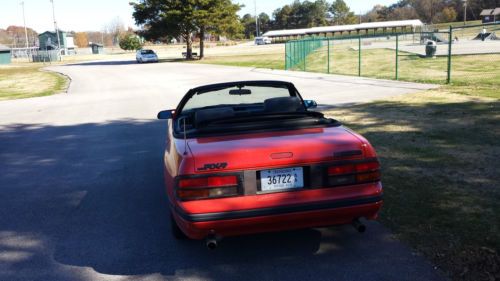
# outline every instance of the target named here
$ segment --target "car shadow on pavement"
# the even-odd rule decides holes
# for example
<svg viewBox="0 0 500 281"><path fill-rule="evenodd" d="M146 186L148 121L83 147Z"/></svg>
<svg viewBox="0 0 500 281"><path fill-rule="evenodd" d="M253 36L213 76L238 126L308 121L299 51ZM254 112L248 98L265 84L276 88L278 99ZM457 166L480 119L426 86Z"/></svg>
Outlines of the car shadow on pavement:
<svg viewBox="0 0 500 281"><path fill-rule="evenodd" d="M126 275L148 274L158 272L168 275L174 275L176 271L200 268L208 271L222 263L235 264L245 264L259 261L264 256L271 259L295 256L310 256L318 250L321 234L315 230L304 230L285 234L258 235L224 240L222 246L216 252L209 252L202 241L177 241L171 238L167 203L163 186L162 157L166 125L160 121L143 122L131 121L121 121L102 124L87 124L66 126L13 125L0 131L1 156L3 173L0 179L0 203L8 213L2 214L0 231L5 239L18 239L22 237L43 245L53 245L53 259L61 264L90 267L100 273ZM51 258L39 247L35 247L25 258L13 261L8 267L18 268L50 263ZM0 239L0 249L14 255L19 249L3 246Z"/></svg>
<svg viewBox="0 0 500 281"><path fill-rule="evenodd" d="M86 62L70 63L66 65L68 66L106 66L127 65L135 65L140 64L135 60L109 60L107 61L92 61ZM159 59L159 63L180 62L184 62L187 60L183 59L179 58L180 59ZM145 64L155 64L153 63L142 63Z"/></svg>
<svg viewBox="0 0 500 281"><path fill-rule="evenodd" d="M135 60L111 60L105 61L107 60L101 61L91 61L85 62L69 63L65 65L67 66L76 66L74 65L83 66L107 66L126 65L134 65L139 63L134 59Z"/></svg>
<svg viewBox="0 0 500 281"><path fill-rule="evenodd" d="M166 125L160 121L123 120L96 124L84 124L64 126L14 125L0 129L0 165L2 172L0 179L0 249L3 257L0 261L0 280L8 280L41 278L47 280L96 280L92 276L68 272L68 264L75 272L89 267L99 273L113 275L141 275L160 274L168 278L176 277L181 278L231 280L279 279L316 280L331 280L333 276L348 276L353 279L406 279L422 269L414 264L414 258L404 246L390 238L390 234L377 223L369 223L368 233L360 236L349 226L321 229L312 229L237 237L224 239L217 250L209 252L202 241L177 241L171 237L167 203L163 183L162 157ZM387 271L388 263L396 269Z"/></svg>

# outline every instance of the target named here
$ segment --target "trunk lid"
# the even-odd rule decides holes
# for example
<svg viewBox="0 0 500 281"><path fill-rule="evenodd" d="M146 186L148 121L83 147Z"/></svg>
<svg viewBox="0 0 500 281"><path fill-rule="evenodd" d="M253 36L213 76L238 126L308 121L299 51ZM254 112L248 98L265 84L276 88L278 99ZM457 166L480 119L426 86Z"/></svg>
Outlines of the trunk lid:
<svg viewBox="0 0 500 281"><path fill-rule="evenodd" d="M334 160L334 154L348 152L361 151L360 155L354 157L363 158L363 144L359 139L341 126L339 127L317 128L283 131L229 136L207 137L188 140L188 146L194 158L195 172L213 172L219 170L228 171L233 170L254 169L324 162Z"/></svg>

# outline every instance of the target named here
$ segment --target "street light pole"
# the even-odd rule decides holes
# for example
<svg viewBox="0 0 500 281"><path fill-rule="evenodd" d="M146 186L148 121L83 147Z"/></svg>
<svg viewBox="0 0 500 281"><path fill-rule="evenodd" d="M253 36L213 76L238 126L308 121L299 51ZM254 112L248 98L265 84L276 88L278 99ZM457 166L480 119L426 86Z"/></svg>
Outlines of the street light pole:
<svg viewBox="0 0 500 281"><path fill-rule="evenodd" d="M30 53L28 37L26 24L25 17L24 1L21 2L23 13L23 19L25 34L26 49L26 53L28 57L28 62L30 58Z"/></svg>
<svg viewBox="0 0 500 281"><path fill-rule="evenodd" d="M55 11L54 4L53 0L50 0L51 4L52 2L53 15L54 25L56 33L57 41L58 45L58 49L60 52L61 47L59 35L59 32L57 24L55 17Z"/></svg>
<svg viewBox="0 0 500 281"><path fill-rule="evenodd" d="M255 13L256 27L256 37L259 37L259 32L260 34L259 29L258 18L257 11L256 0L254 0Z"/></svg>

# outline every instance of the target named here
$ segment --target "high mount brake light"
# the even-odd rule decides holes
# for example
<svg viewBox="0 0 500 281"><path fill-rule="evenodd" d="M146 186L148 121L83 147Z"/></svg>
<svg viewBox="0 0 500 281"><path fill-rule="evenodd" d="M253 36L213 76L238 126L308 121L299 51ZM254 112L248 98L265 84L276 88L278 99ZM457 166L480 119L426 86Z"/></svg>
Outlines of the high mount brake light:
<svg viewBox="0 0 500 281"><path fill-rule="evenodd" d="M177 196L184 201L204 199L226 197L239 195L238 189L239 183L236 175L232 175L228 176L213 176L190 178L180 179L178 182Z"/></svg>
<svg viewBox="0 0 500 281"><path fill-rule="evenodd" d="M370 162L351 163L339 165L328 167L327 174L328 172L328 182L330 186L346 185L353 184L372 182L380 181L381 174L380 173L380 165L378 161L368 161Z"/></svg>

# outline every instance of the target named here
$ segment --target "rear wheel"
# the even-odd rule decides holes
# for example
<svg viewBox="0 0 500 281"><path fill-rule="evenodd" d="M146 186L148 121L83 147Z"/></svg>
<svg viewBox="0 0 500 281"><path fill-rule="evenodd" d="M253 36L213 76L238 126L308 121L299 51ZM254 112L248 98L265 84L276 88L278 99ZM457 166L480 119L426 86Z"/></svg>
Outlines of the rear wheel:
<svg viewBox="0 0 500 281"><path fill-rule="evenodd" d="M177 224L172 214L170 214L171 224L171 230L172 234L176 239L181 240L187 239L187 237L182 231Z"/></svg>

